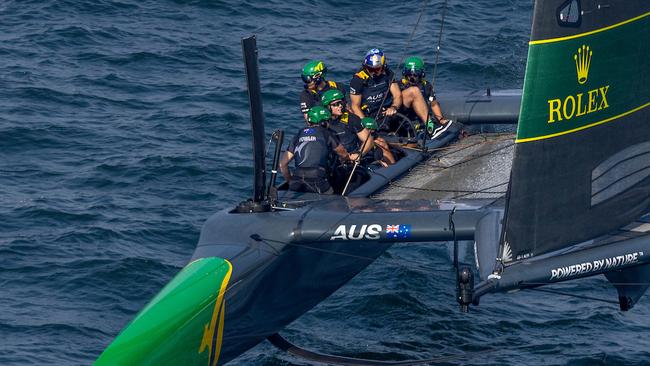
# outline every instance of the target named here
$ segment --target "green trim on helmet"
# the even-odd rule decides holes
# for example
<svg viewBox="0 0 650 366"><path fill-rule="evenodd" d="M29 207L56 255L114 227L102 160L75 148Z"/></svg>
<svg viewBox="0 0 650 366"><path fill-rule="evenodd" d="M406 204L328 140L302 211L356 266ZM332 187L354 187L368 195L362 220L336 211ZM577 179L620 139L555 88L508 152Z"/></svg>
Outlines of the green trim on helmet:
<svg viewBox="0 0 650 366"><path fill-rule="evenodd" d="M376 122L375 119L374 119L370 117L365 117L361 119L361 125L365 128L369 130L376 130L378 127Z"/></svg>
<svg viewBox="0 0 650 366"><path fill-rule="evenodd" d="M320 73L321 77L327 72L327 68L321 60L312 60L305 65L302 70L302 77L313 77Z"/></svg>
<svg viewBox="0 0 650 366"><path fill-rule="evenodd" d="M344 94L338 89L330 89L325 92L322 97L321 101L325 107L326 106L327 106L334 101L339 100L343 100L344 98Z"/></svg>
<svg viewBox="0 0 650 366"><path fill-rule="evenodd" d="M318 105L309 109L307 113L308 121L311 124L319 124L330 119L331 119L331 114L329 110L322 106Z"/></svg>
<svg viewBox="0 0 650 366"><path fill-rule="evenodd" d="M404 62L403 74L412 73L424 73L424 71L425 67L424 62L421 58L416 56L411 56L413 57L408 57Z"/></svg>

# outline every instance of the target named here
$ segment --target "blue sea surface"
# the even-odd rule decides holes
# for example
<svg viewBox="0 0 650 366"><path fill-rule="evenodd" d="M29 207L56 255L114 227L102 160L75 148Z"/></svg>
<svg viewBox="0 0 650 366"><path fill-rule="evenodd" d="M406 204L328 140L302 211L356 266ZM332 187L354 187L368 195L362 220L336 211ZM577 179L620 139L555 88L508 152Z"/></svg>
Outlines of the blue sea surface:
<svg viewBox="0 0 650 366"><path fill-rule="evenodd" d="M204 220L217 210L230 207L251 195L252 171L249 114L240 38L257 34L267 132L281 127L293 131L303 124L297 100L302 87L299 70L310 59L325 59L331 79L347 84L369 48L383 47L393 68L406 56L418 54L428 62L430 79L441 22L443 1L312 2L306 1L231 2L202 0L78 0L0 1L0 326L0 365L90 365L135 314L190 260ZM618 312L617 305L532 291L500 296L487 296L468 314L459 313L454 297L454 280L449 245L440 244L397 245L347 285L287 328L286 337L304 346L356 357L399 359L461 354L463 358L446 362L467 365L650 365L650 307L647 296L632 312ZM448 1L435 84L438 92L494 88L522 88L532 12L530 1L502 0ZM263 343L231 363L235 365L310 365ZM555 286L561 291L616 301L616 292L601 277ZM427 5L418 24L418 14Z"/></svg>

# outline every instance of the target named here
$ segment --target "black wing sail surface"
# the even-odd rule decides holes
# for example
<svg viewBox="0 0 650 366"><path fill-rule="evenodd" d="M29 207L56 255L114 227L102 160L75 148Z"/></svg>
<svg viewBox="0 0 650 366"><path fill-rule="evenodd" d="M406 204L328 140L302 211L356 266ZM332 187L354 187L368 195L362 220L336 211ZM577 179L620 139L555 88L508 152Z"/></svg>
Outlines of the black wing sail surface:
<svg viewBox="0 0 650 366"><path fill-rule="evenodd" d="M484 281L474 288L471 276L462 277L458 288L473 295L457 297L463 311L486 293L533 287L602 273L617 288L621 310L629 310L647 290L650 276L650 88L648 75L650 46L650 2L643 0L614 0L603 4L594 0L536 0L510 184L499 248L494 262L494 248L489 243L495 240L494 222L478 226L475 237L480 273Z"/></svg>
<svg viewBox="0 0 650 366"><path fill-rule="evenodd" d="M625 226L647 212L650 202L650 66L650 0L613 0L604 5L592 0L550 0L536 1L516 144L503 238L500 251L501 260L507 265L589 240Z"/></svg>

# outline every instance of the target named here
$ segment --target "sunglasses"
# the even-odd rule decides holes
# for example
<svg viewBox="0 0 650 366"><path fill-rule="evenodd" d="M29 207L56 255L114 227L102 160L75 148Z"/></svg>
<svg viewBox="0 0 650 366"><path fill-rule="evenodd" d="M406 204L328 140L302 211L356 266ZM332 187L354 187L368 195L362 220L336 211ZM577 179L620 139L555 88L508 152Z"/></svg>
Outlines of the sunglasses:
<svg viewBox="0 0 650 366"><path fill-rule="evenodd" d="M424 77L424 73L421 71L406 70L406 72L404 72L404 75L407 79L412 80L416 80L421 79Z"/></svg>
<svg viewBox="0 0 650 366"><path fill-rule="evenodd" d="M304 83L307 84L314 82L321 79L322 73L316 73L318 74L310 75L301 75L301 77Z"/></svg>
<svg viewBox="0 0 650 366"><path fill-rule="evenodd" d="M383 71L384 67L382 66L374 67L365 66L367 67L365 67L368 72L372 74L379 74Z"/></svg>
<svg viewBox="0 0 650 366"><path fill-rule="evenodd" d="M411 78L411 77L416 78L420 78L424 76L424 72L420 71L406 70L404 73L405 76Z"/></svg>
<svg viewBox="0 0 650 366"><path fill-rule="evenodd" d="M336 101L329 104L331 105L329 106L334 107L338 107L343 106L343 101Z"/></svg>

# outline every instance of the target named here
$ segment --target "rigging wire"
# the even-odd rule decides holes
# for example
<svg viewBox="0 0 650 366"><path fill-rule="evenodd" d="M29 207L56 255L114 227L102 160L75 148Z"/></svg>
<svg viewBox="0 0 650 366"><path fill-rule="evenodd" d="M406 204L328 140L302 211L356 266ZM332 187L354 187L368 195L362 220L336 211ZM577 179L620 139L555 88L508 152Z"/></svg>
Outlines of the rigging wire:
<svg viewBox="0 0 650 366"><path fill-rule="evenodd" d="M534 288L529 289L530 290L549 293L560 295L577 298L607 303L616 304L620 303L617 301L603 299L584 295L580 295L568 293L560 291L550 289ZM533 285L530 283L522 283L522 285ZM549 283L543 283L543 285L547 285Z"/></svg>
<svg viewBox="0 0 650 366"><path fill-rule="evenodd" d="M428 6L429 0L425 0L418 16L417 20L405 45L402 58L398 66L403 64L406 57L406 53L409 49L417 29ZM434 65L434 74L433 78L435 79L435 71L437 67L442 36L444 21L447 5L447 0L445 1L441 18L441 26L438 38L438 44L436 50L436 57ZM351 172L344 190L343 195L347 188L357 167L358 162L361 158L361 153L355 162L355 165ZM395 72L392 72L391 79L388 84L389 88L388 92L384 94L381 104L382 106L390 92L390 88L395 78ZM359 151L362 152L368 140L366 138ZM382 109L379 109L376 113L374 119L377 120ZM385 117L379 127L379 128L383 127L387 119ZM433 86L433 79L432 84Z"/></svg>
<svg viewBox="0 0 650 366"><path fill-rule="evenodd" d="M488 191L504 185L506 185L510 182L504 182L492 186L483 188L480 190L472 192L466 192L453 196L452 199L456 199L465 197L469 196L473 194L482 194L480 193L489 194L496 194L503 195L507 193L507 191Z"/></svg>
<svg viewBox="0 0 650 366"><path fill-rule="evenodd" d="M255 234L250 237L257 242L265 242L264 244L272 248L274 256L280 254L275 247L274 247L269 243L275 243L277 244L295 247L322 252L339 256L364 260L371 262L377 261L377 258L370 257L351 254L334 250L330 250L299 243L294 243L267 238ZM419 269L421 269L433 272L443 272L448 273L449 269L442 269L429 266L407 259L401 260L390 258L385 258L386 262L399 266L403 266L405 261L408 264L417 264ZM422 243L414 243L418 245Z"/></svg>
<svg viewBox="0 0 650 366"><path fill-rule="evenodd" d="M432 78L431 85L435 93L435 81L438 63L439 61L440 48L443 30L444 26L444 22L447 9L447 0L445 0L441 17L441 21L439 33L438 38L438 43L436 47L436 54L433 71L432 74Z"/></svg>
<svg viewBox="0 0 650 366"><path fill-rule="evenodd" d="M406 57L406 53L409 49L417 29L424 14L428 6L429 0L425 0L421 9L419 13L418 18L413 28L405 46L403 51L403 55L401 60L398 66L403 64ZM382 101L380 105L384 106L383 105L387 97L390 92L390 87L395 79L395 72L393 72L390 80L388 84L389 88L388 92L383 95ZM377 120L381 111L381 107L375 114L374 119ZM382 122L378 128L383 127L387 119L388 118L384 118Z"/></svg>
<svg viewBox="0 0 650 366"><path fill-rule="evenodd" d="M485 191L492 189L502 186L509 182L504 182L488 187L482 188L478 190L473 190L451 189L438 189L417 187L405 186L395 183L390 184L393 187L400 188L412 190L433 192L448 193L462 193L463 195L454 196L453 198L458 198L467 195L483 193L503 194L507 193L505 191L487 192Z"/></svg>
<svg viewBox="0 0 650 366"><path fill-rule="evenodd" d="M505 191L489 192L487 191L508 184L508 182L503 182L494 185L476 190L446 189L436 189L417 187L408 186L395 183L390 183L390 185L398 188L416 191L443 192L447 192L451 193L455 192L460 194L452 197L452 199L460 198L468 196L468 195L484 193L499 194L505 194ZM461 166L465 164L497 153L513 146L514 142L487 152L486 153L474 155L469 158L448 166L430 166L437 168L441 171L447 170ZM451 151L450 154L472 147L480 143L469 145L457 150ZM443 158L447 155L442 155L438 158Z"/></svg>
<svg viewBox="0 0 650 366"><path fill-rule="evenodd" d="M457 163L447 166L432 166L440 169L445 170L457 167L482 158L496 153L514 146L514 142L487 152L482 154L473 155L470 159L463 160ZM444 154L441 158L446 157Z"/></svg>
<svg viewBox="0 0 650 366"><path fill-rule="evenodd" d="M414 27L405 46L403 54L406 54L406 52L409 48L412 40L419 25L421 19L428 5L428 0L425 0L424 4L421 9L418 18ZM355 164L348 178L347 182L341 195L345 195L347 189L352 179L354 173L362 157L361 155L369 139L365 139L359 151L360 151L359 155L355 161ZM395 76L394 71L388 84L389 88L388 92L384 94L381 105L383 105L387 97L390 92L390 87L393 83ZM377 120L381 109L376 112L374 119ZM404 63L405 57L404 55L400 61L400 65ZM383 126L386 121L385 117L379 128Z"/></svg>
<svg viewBox="0 0 650 366"><path fill-rule="evenodd" d="M603 281L602 284L604 288L608 288L611 286L609 285L618 286L650 286L650 282L617 282ZM549 283L539 282L525 282L521 285L534 286L549 285ZM592 287L597 284L591 284ZM533 287L528 289L533 290Z"/></svg>
<svg viewBox="0 0 650 366"><path fill-rule="evenodd" d="M275 243L283 245L295 247L317 251L335 255L370 261L374 261L375 258L357 255L331 250L315 247L308 245L304 244L287 242L273 239L269 238L265 238L255 234L251 236L252 239L257 241L262 242L274 249L274 254L279 255L276 248L267 243Z"/></svg>
<svg viewBox="0 0 650 366"><path fill-rule="evenodd" d="M406 53L409 49L417 29L424 14L428 6L429 0L425 0L422 7L420 11L416 22L413 28L405 46L403 51L403 55L401 60L398 66L403 64L403 63L406 58ZM393 71L391 79L388 84L390 89L390 85L394 82L395 74ZM384 94L381 105L383 105L387 97L391 90ZM380 108L375 115L375 119L377 119L381 110Z"/></svg>
<svg viewBox="0 0 650 366"><path fill-rule="evenodd" d="M434 156L439 160L447 157L450 155L457 155L461 152L475 147L494 145L502 143L505 140L514 140L511 135L506 139L499 139L489 140L484 136L480 136L484 139L482 141L469 143L462 143L463 139L452 145L445 146L428 150L431 152L437 152L441 153ZM509 153L499 153L500 150L495 150L494 153L496 155L504 155ZM471 153L463 157L477 157ZM514 142L503 147L505 148L510 147L514 145Z"/></svg>
<svg viewBox="0 0 650 366"><path fill-rule="evenodd" d="M475 357L495 352L504 349L501 347L494 347L483 350L423 359L392 361L373 360L360 358L348 357L316 352L301 347L294 344L282 337L278 332L266 338L276 347L292 355L306 360L329 363L334 365L353 366L405 366L429 364L471 359ZM250 237L257 241L268 241L338 255L374 262L376 258L362 256L325 249L297 243L290 243L272 239L263 238L258 235L254 235ZM589 300L602 302L610 304L620 304L616 301L608 300L589 296L573 294L555 290L536 288L529 288L528 290L538 291ZM512 347L510 344L507 349L519 349L534 348L536 345L524 345ZM449 270L429 269L425 266L419 266L421 269L449 273ZM390 262L394 262L402 266L397 260L387 259ZM268 243L265 243L275 250L277 256L277 249ZM534 283L522 283L522 285L538 285ZM624 283L627 285L640 285L632 283ZM409 263L415 263L414 261L406 260ZM650 283L645 283L645 285L650 285Z"/></svg>
<svg viewBox="0 0 650 366"><path fill-rule="evenodd" d="M376 258L358 255L316 247L309 245L278 240L262 237L257 234L253 234L250 238L258 242L262 242L273 250L273 255L279 255L280 253L271 243L312 250L345 257L366 260L370 262L376 261ZM446 269L443 270L429 266L408 259L398 260L400 259L384 258L388 262L402 267L405 261L408 264L417 264L419 269L439 272L450 272ZM536 288L527 288L527 290L532 290L559 294L561 295L578 297L618 304L617 301L606 300L567 293L555 290ZM625 285L629 286L650 285L650 283L637 283L630 282L626 283L610 283L613 285ZM521 286L535 286L548 285L549 283L524 282ZM422 243L412 243L418 245ZM444 241L447 243L452 241Z"/></svg>

